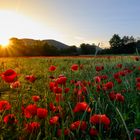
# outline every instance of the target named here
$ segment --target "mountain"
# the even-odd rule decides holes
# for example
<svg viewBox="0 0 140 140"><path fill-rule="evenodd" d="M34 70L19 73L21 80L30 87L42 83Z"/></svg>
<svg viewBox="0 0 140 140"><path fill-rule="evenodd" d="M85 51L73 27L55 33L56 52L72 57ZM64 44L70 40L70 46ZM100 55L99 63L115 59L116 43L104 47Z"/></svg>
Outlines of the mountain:
<svg viewBox="0 0 140 140"><path fill-rule="evenodd" d="M49 44L47 45L54 46L58 49L66 49L70 47L70 46L67 45L61 42L55 40L49 39L45 40L42 40L42 41L44 44L47 43Z"/></svg>

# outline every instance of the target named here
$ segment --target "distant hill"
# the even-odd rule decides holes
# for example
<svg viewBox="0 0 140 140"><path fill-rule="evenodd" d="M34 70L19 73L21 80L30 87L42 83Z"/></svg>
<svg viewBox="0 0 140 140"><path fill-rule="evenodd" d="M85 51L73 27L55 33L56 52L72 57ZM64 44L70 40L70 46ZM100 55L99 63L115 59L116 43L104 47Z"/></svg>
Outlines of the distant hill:
<svg viewBox="0 0 140 140"><path fill-rule="evenodd" d="M18 39L23 42L25 46L28 46L33 45L31 46L35 45L40 42L41 43L43 44L48 43L48 45L56 47L58 49L66 49L70 47L70 46L67 45L61 42L51 39L42 40L38 40L32 39L25 38L21 39Z"/></svg>
<svg viewBox="0 0 140 140"><path fill-rule="evenodd" d="M42 40L43 43L48 43L48 45L53 46L54 46L59 49L66 49L70 47L70 46L67 45L58 41L49 39L47 40Z"/></svg>

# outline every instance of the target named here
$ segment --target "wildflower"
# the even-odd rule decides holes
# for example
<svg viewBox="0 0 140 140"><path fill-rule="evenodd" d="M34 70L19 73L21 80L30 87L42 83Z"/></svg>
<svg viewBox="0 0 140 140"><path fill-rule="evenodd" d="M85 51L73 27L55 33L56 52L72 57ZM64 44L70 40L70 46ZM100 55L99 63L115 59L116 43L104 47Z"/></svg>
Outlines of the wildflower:
<svg viewBox="0 0 140 140"><path fill-rule="evenodd" d="M3 119L5 124L13 124L17 123L17 121L14 114L9 114L5 116L4 119Z"/></svg>
<svg viewBox="0 0 140 140"><path fill-rule="evenodd" d="M10 88L15 89L19 87L21 87L21 83L18 81L16 81L10 84Z"/></svg>
<svg viewBox="0 0 140 140"><path fill-rule="evenodd" d="M140 135L140 129L134 129L134 134L136 135Z"/></svg>
<svg viewBox="0 0 140 140"><path fill-rule="evenodd" d="M101 114L96 114L90 117L90 122L94 124L101 124L99 123L106 125L107 127L110 123L110 119L104 114L103 115Z"/></svg>
<svg viewBox="0 0 140 140"><path fill-rule="evenodd" d="M140 77L138 77L137 79L136 77L136 82L140 82Z"/></svg>
<svg viewBox="0 0 140 140"><path fill-rule="evenodd" d="M80 130L86 130L87 126L86 122L85 121L81 121L77 120L79 121L73 122L70 126L71 131L72 130L76 130L76 129L80 128Z"/></svg>
<svg viewBox="0 0 140 140"><path fill-rule="evenodd" d="M96 66L95 68L97 72L98 72L104 69L104 66Z"/></svg>
<svg viewBox="0 0 140 140"><path fill-rule="evenodd" d="M120 77L120 75L118 71L117 73L116 73L113 75L115 79L119 79Z"/></svg>
<svg viewBox="0 0 140 140"><path fill-rule="evenodd" d="M137 90L140 90L140 83L138 83L136 84Z"/></svg>
<svg viewBox="0 0 140 140"><path fill-rule="evenodd" d="M57 108L55 106L52 102L49 104L49 107L51 111L55 112Z"/></svg>
<svg viewBox="0 0 140 140"><path fill-rule="evenodd" d="M70 131L70 130L65 128L64 130L64 134L65 136L69 135ZM60 137L62 133L62 129L58 129L57 132L57 136Z"/></svg>
<svg viewBox="0 0 140 140"><path fill-rule="evenodd" d="M101 80L105 80L109 78L108 77L107 75L102 75L100 76Z"/></svg>
<svg viewBox="0 0 140 140"><path fill-rule="evenodd" d="M59 117L58 116L54 116L50 118L49 123L52 125L57 124L59 120Z"/></svg>
<svg viewBox="0 0 140 140"><path fill-rule="evenodd" d="M103 89L106 90L112 89L114 85L113 82L107 82L107 83L103 85Z"/></svg>
<svg viewBox="0 0 140 140"><path fill-rule="evenodd" d="M56 81L58 84L62 84L65 85L66 83L67 78L65 76L61 75L56 79Z"/></svg>
<svg viewBox="0 0 140 140"><path fill-rule="evenodd" d="M53 88L53 92L56 93L62 93L62 88L57 86L56 86L54 87Z"/></svg>
<svg viewBox="0 0 140 140"><path fill-rule="evenodd" d="M117 64L116 68L117 67L118 68L122 68L122 64Z"/></svg>
<svg viewBox="0 0 140 140"><path fill-rule="evenodd" d="M27 75L25 78L26 80L32 83L34 83L36 79L37 78L33 75Z"/></svg>
<svg viewBox="0 0 140 140"><path fill-rule="evenodd" d="M68 87L64 89L64 92L67 93L70 91L70 87L69 89Z"/></svg>
<svg viewBox="0 0 140 140"><path fill-rule="evenodd" d="M122 102L124 102L124 96L119 93L117 93L116 96L116 100Z"/></svg>
<svg viewBox="0 0 140 140"><path fill-rule="evenodd" d="M49 85L50 90L53 91L53 88L58 85L55 83L57 82L50 82Z"/></svg>
<svg viewBox="0 0 140 140"><path fill-rule="evenodd" d="M67 128L64 129L64 134L65 136L70 134L70 130Z"/></svg>
<svg viewBox="0 0 140 140"><path fill-rule="evenodd" d="M72 72L73 71L77 71L78 69L78 65L77 64L73 64L71 67Z"/></svg>
<svg viewBox="0 0 140 140"><path fill-rule="evenodd" d="M40 96L32 96L32 100L35 102L38 102L40 98Z"/></svg>
<svg viewBox="0 0 140 140"><path fill-rule="evenodd" d="M94 79L96 83L100 83L101 82L101 78L98 76L97 75Z"/></svg>
<svg viewBox="0 0 140 140"><path fill-rule="evenodd" d="M116 83L121 84L122 82L123 81L119 78L115 80L118 82Z"/></svg>
<svg viewBox="0 0 140 140"><path fill-rule="evenodd" d="M63 97L61 93L57 93L56 92L55 97L56 102L58 102L63 101Z"/></svg>
<svg viewBox="0 0 140 140"><path fill-rule="evenodd" d="M57 131L57 136L60 137L62 133L62 131L63 130L59 129Z"/></svg>
<svg viewBox="0 0 140 140"><path fill-rule="evenodd" d="M29 123L25 125L25 130L29 133L33 133L37 132L37 131L40 127L40 123L38 122L32 122L30 123Z"/></svg>
<svg viewBox="0 0 140 140"><path fill-rule="evenodd" d="M77 103L73 111L73 112L77 113L75 112L85 111L90 112L91 110L91 109L87 103L85 102L81 102Z"/></svg>
<svg viewBox="0 0 140 140"><path fill-rule="evenodd" d="M51 65L49 68L49 72L50 70L51 72L56 70L56 66Z"/></svg>
<svg viewBox="0 0 140 140"><path fill-rule="evenodd" d="M114 91L113 91L109 93L109 96L110 100L114 101L116 99L116 95Z"/></svg>
<svg viewBox="0 0 140 140"><path fill-rule="evenodd" d="M2 112L6 110L10 110L11 108L11 106L9 102L5 100L1 100L0 103L0 112Z"/></svg>
<svg viewBox="0 0 140 140"><path fill-rule="evenodd" d="M31 104L27 106L24 110L24 114L26 118L30 118L36 115L37 113L37 106L35 104Z"/></svg>
<svg viewBox="0 0 140 140"><path fill-rule="evenodd" d="M48 110L44 108L38 108L37 111L37 115L40 119L44 119L47 115L48 114Z"/></svg>
<svg viewBox="0 0 140 140"><path fill-rule="evenodd" d="M9 83L11 83L15 81L17 77L17 73L11 69L9 69L7 70L1 74L2 79L6 82Z"/></svg>
<svg viewBox="0 0 140 140"><path fill-rule="evenodd" d="M140 57L136 56L135 59L137 61L139 61L140 59Z"/></svg>
<svg viewBox="0 0 140 140"><path fill-rule="evenodd" d="M110 119L104 114L102 115L101 116L101 123L102 123L107 126L110 124Z"/></svg>
<svg viewBox="0 0 140 140"><path fill-rule="evenodd" d="M93 136L97 136L99 132L94 128L91 128L89 132L90 135Z"/></svg>

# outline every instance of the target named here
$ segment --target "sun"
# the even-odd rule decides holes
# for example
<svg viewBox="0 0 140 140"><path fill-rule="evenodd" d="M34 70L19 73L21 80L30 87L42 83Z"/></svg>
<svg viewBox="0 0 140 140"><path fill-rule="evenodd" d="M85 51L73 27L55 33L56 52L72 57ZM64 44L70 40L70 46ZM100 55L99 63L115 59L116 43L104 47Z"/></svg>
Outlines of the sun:
<svg viewBox="0 0 140 140"><path fill-rule="evenodd" d="M3 48L7 48L9 45L9 39L4 39L6 40L0 40L0 44L2 47Z"/></svg>

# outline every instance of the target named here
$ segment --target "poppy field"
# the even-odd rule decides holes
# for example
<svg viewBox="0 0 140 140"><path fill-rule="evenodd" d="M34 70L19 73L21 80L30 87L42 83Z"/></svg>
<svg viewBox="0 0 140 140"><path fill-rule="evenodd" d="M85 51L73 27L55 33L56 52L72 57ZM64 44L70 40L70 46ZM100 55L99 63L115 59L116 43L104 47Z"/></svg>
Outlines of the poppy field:
<svg viewBox="0 0 140 140"><path fill-rule="evenodd" d="M69 140L140 140L140 56L101 56L99 57L62 57L58 58L54 57L50 58L45 57L21 58L0 58L0 140L54 140L58 139L63 140Z"/></svg>

